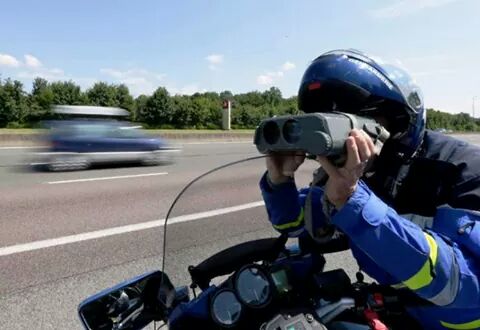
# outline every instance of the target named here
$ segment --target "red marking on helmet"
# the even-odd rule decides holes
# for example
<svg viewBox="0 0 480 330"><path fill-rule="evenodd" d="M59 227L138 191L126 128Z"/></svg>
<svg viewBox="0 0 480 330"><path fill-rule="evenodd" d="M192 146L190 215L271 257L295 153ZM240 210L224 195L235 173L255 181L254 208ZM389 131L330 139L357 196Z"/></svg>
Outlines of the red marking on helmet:
<svg viewBox="0 0 480 330"><path fill-rule="evenodd" d="M309 92L310 91L318 89L322 88L321 87L321 83L319 82L313 82L315 83L311 83L308 87Z"/></svg>

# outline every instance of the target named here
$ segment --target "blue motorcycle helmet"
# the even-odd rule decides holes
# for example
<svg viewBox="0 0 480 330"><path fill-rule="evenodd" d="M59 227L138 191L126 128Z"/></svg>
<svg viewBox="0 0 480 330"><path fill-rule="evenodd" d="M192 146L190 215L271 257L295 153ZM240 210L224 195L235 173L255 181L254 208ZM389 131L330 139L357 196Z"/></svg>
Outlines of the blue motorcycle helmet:
<svg viewBox="0 0 480 330"><path fill-rule="evenodd" d="M398 155L405 159L410 158L418 149L422 142L425 129L426 115L421 91L407 72L397 66L381 63L357 50L335 50L323 54L316 58L307 68L302 78L298 94L298 108L305 113L339 111L372 118L381 118L387 122L387 128L391 134L390 142L395 142Z"/></svg>

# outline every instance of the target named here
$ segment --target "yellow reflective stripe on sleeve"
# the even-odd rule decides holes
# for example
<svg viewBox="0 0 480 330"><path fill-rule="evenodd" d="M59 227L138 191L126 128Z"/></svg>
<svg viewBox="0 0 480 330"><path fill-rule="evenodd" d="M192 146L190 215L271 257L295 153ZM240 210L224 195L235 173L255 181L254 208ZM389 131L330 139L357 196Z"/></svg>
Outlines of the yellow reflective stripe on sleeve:
<svg viewBox="0 0 480 330"><path fill-rule="evenodd" d="M297 227L303 222L304 218L304 210L302 207L299 215L295 221L288 223L277 225L273 225L274 228L278 230L283 230L292 228Z"/></svg>
<svg viewBox="0 0 480 330"><path fill-rule="evenodd" d="M430 234L424 233L426 239L429 246L429 258L422 267L417 273L407 280L402 282L410 289L413 290L417 290L429 285L432 282L433 278L431 271L431 265L435 267L437 260L438 251L438 247L434 239Z"/></svg>
<svg viewBox="0 0 480 330"><path fill-rule="evenodd" d="M480 319L478 320L476 320L466 323L457 324L449 323L441 321L440 322L442 326L448 329L466 330L470 330L479 329L480 327Z"/></svg>

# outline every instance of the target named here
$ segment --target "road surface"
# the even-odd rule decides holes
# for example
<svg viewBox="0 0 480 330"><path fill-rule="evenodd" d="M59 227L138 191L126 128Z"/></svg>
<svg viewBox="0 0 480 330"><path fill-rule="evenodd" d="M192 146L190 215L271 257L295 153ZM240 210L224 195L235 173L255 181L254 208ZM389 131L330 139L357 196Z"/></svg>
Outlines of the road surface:
<svg viewBox="0 0 480 330"><path fill-rule="evenodd" d="M23 166L29 149L0 148L0 317L2 329L81 329L76 312L79 302L90 295L143 272L161 268L163 223L168 207L175 196L186 183L203 172L230 161L257 155L256 149L249 143L185 144L183 152L176 165L154 166L107 167L78 172L51 173L29 171ZM205 179L192 187L180 201L171 216L190 215L187 219L168 226L166 270L175 285L189 284L186 267L197 263L222 248L254 238L271 237L277 235L269 226L264 208L258 203L261 199L258 189L258 180L264 169L262 160L235 166ZM328 268L345 268L352 276L357 269L349 252L328 256ZM310 162L303 169L300 180L306 184L314 164ZM462 138L476 143L480 142L480 136L466 135ZM205 217L204 211L213 211Z"/></svg>

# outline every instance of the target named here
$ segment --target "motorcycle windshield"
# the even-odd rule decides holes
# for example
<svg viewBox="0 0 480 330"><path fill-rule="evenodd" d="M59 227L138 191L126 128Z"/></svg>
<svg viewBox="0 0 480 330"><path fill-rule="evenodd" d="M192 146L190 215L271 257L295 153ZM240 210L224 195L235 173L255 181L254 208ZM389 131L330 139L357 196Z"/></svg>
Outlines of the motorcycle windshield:
<svg viewBox="0 0 480 330"><path fill-rule="evenodd" d="M188 271L188 266L197 265L209 257L228 247L241 243L257 239L278 237L279 233L275 231L269 221L259 185L260 180L266 170L266 158L259 156L260 158L246 160L223 167L201 177L197 177L196 181L187 186L171 208L170 213L166 221L164 240L164 271L169 277L173 283L191 283ZM312 172L319 164L313 161L306 161L296 173L296 180L298 187L307 185L311 179Z"/></svg>

